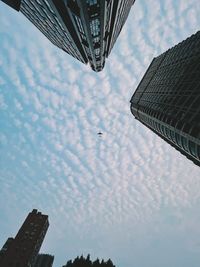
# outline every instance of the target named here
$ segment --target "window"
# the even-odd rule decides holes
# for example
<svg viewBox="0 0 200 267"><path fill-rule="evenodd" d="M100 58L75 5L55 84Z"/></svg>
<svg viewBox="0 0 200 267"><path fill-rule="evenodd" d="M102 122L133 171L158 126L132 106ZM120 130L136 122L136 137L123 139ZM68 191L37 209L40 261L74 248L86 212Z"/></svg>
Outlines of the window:
<svg viewBox="0 0 200 267"><path fill-rule="evenodd" d="M196 148L196 146L194 142L190 141L189 142L189 149L192 155L195 156L197 155Z"/></svg>
<svg viewBox="0 0 200 267"><path fill-rule="evenodd" d="M188 141L183 135L181 138L183 148L187 151L189 151L188 146Z"/></svg>
<svg viewBox="0 0 200 267"><path fill-rule="evenodd" d="M100 33L100 20L97 18L93 20L90 22L90 28L92 36L98 36Z"/></svg>
<svg viewBox="0 0 200 267"><path fill-rule="evenodd" d="M89 4L91 6L97 4L97 0L87 0L87 4Z"/></svg>
<svg viewBox="0 0 200 267"><path fill-rule="evenodd" d="M179 134L175 133L175 137L177 145L181 147L182 147L180 136Z"/></svg>

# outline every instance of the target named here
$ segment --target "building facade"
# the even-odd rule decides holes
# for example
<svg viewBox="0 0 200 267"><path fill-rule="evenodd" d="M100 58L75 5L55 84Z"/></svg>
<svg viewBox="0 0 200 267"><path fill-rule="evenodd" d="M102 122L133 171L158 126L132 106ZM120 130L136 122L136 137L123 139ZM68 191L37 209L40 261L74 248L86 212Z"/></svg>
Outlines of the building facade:
<svg viewBox="0 0 200 267"><path fill-rule="evenodd" d="M53 0L1 0L15 9L21 12L56 46L60 48L83 63L89 63L92 69L97 72L102 70L105 64L105 60L109 55L124 24L128 16L130 10L135 1L136 0L59 0L61 1Z"/></svg>
<svg viewBox="0 0 200 267"><path fill-rule="evenodd" d="M48 228L49 224L48 220L48 216L41 213L34 209L31 213L29 213L23 224L17 234L15 238L9 238L3 247L1 251L3 250L2 257L0 257L0 267L34 267L38 254Z"/></svg>
<svg viewBox="0 0 200 267"><path fill-rule="evenodd" d="M199 166L200 166L200 32L198 32L189 38L180 43L154 59L151 63L131 99L131 111L134 116L137 119L174 147L189 159Z"/></svg>
<svg viewBox="0 0 200 267"><path fill-rule="evenodd" d="M51 267L53 266L54 256L47 254L39 254L38 256L35 264L34 267Z"/></svg>

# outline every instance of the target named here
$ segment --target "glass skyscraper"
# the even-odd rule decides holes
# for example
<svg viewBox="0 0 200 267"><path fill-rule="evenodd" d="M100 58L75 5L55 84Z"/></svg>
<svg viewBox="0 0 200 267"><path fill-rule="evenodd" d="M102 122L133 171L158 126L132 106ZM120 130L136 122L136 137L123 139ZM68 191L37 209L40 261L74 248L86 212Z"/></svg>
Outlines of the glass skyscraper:
<svg viewBox="0 0 200 267"><path fill-rule="evenodd" d="M131 99L131 112L138 120L174 147L189 159L199 166L200 166L200 32L198 32L154 59L151 63Z"/></svg>
<svg viewBox="0 0 200 267"><path fill-rule="evenodd" d="M106 57L110 54L112 48L128 16L130 10L135 0L55 0L1 0L15 9L21 12L56 46L60 48L80 61L84 63L89 63L91 67L94 71L101 71L104 66Z"/></svg>

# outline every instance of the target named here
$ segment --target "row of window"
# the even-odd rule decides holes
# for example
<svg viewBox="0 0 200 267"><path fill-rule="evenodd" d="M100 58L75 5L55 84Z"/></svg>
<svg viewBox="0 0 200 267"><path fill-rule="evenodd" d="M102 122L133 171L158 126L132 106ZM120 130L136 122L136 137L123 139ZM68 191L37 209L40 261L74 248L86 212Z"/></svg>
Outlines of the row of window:
<svg viewBox="0 0 200 267"><path fill-rule="evenodd" d="M126 1L121 1L119 8L118 6L117 14L113 14L116 15L117 20L114 26L114 29L112 35L111 44L109 49L111 50L112 49L117 38L127 18L132 5L133 5L134 1L135 0L124 0Z"/></svg>
<svg viewBox="0 0 200 267"><path fill-rule="evenodd" d="M83 60L72 39L69 35L64 29L63 26L55 14L49 3L47 5L47 0L43 0L31 1L23 0L21 7L21 10L28 19L38 28L42 31L42 32L52 43L61 48L65 48L65 51L71 55L79 60L83 61Z"/></svg>
<svg viewBox="0 0 200 267"><path fill-rule="evenodd" d="M96 5L97 4L97 0L87 0L86 3L91 6Z"/></svg>
<svg viewBox="0 0 200 267"><path fill-rule="evenodd" d="M171 126L162 124L161 123L149 117L144 114L140 113L139 118L144 122L157 132L179 147L184 150L187 152L185 153L191 154L191 155L199 160L200 160L200 146L177 132L175 128L168 128Z"/></svg>
<svg viewBox="0 0 200 267"><path fill-rule="evenodd" d="M192 42L192 40L186 40L172 48L168 50L165 58L162 64L165 65L167 65L177 61L184 60L191 57L199 54L200 50L200 38L196 38L196 41L195 38Z"/></svg>
<svg viewBox="0 0 200 267"><path fill-rule="evenodd" d="M100 22L99 18L97 18L90 21L90 27L91 35L94 37L98 36L100 33Z"/></svg>
<svg viewBox="0 0 200 267"><path fill-rule="evenodd" d="M90 27L89 29L91 34L93 43L93 47L90 47L86 37L85 31L80 17L79 17L75 14L73 14L73 18L78 30L80 38L81 38L83 46L89 60L90 61L92 61L92 56L91 49L94 50L94 57L95 55L97 61L101 60L100 59L100 51L101 53L100 46L100 20L98 16L100 15L99 11L95 13L94 12L92 13L92 11L97 10L93 8L95 7L93 6L98 6L99 9L99 4L97 0L92 0L94 1L88 1L85 3L89 6L88 13L91 13L92 15L92 18L89 25ZM97 62L97 66L99 63L100 62Z"/></svg>

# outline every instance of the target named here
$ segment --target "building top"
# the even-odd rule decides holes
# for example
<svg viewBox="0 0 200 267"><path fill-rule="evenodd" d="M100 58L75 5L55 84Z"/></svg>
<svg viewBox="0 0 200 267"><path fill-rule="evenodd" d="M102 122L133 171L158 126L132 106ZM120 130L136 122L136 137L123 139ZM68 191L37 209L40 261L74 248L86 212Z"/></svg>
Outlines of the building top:
<svg viewBox="0 0 200 267"><path fill-rule="evenodd" d="M3 0L8 5L21 12L55 45L80 61L85 64L89 63L92 69L97 72L102 70L104 67L106 58L108 57L126 21L128 17L131 8L135 1L136 0L55 0Z"/></svg>
<svg viewBox="0 0 200 267"><path fill-rule="evenodd" d="M3 248L5 252L1 258L0 256L0 267L16 266L25 267L34 265L39 251L47 231L49 224L48 220L48 216L43 214L35 209L34 209L29 213L14 239L13 238L9 238Z"/></svg>

